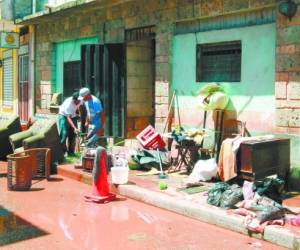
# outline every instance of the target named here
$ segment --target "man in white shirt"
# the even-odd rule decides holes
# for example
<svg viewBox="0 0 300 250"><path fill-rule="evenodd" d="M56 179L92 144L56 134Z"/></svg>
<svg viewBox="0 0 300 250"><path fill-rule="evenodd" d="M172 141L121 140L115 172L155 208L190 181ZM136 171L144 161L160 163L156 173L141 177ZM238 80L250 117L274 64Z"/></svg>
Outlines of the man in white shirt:
<svg viewBox="0 0 300 250"><path fill-rule="evenodd" d="M59 115L58 119L59 131L60 141L63 146L64 150L64 152L68 152L68 155L74 155L75 146L76 140L76 134L78 133L77 122L77 115L76 113L79 107L82 103L83 102L78 99L79 95L79 92L74 92L72 96L67 98L61 105L59 109ZM68 143L66 143L67 139L68 137Z"/></svg>

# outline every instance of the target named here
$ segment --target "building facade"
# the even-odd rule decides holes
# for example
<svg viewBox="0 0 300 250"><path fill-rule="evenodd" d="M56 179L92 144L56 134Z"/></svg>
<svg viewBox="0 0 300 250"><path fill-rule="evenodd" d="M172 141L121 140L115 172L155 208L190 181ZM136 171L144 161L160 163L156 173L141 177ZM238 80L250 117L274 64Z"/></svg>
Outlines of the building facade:
<svg viewBox="0 0 300 250"><path fill-rule="evenodd" d="M35 106L37 112L48 112L52 93L61 92L66 96L74 89L88 85L103 101L109 124L106 135L134 137L149 123L155 125L160 132L165 124L173 91L176 90L178 101L174 103L179 109L181 123L186 126L200 126L203 122L203 111L199 106L198 90L208 82L219 82L231 98L229 109L234 117L247 122L247 128L253 134L272 133L292 138L292 163L299 163L300 159L297 152L299 148L300 112L300 0L293 0L298 6L297 13L290 19L279 13L277 0L176 0L128 1L116 0L112 1L71 1L58 5L46 5L39 12L17 17L17 23L34 26L34 70ZM178 123L177 111L173 123Z"/></svg>
<svg viewBox="0 0 300 250"><path fill-rule="evenodd" d="M31 42L33 31L29 26L16 25L13 20L13 2L4 0L0 2L1 6L1 17L0 24L2 28L1 33L0 57L1 61L0 76L0 112L18 113L22 122L26 122L31 115L33 115L34 105L32 81L31 73L33 70L32 63L30 63L30 50L31 52L33 43Z"/></svg>
<svg viewBox="0 0 300 250"><path fill-rule="evenodd" d="M4 48L0 48L0 58L1 62L0 75L0 111L5 112L12 113L17 112L18 105L17 100L17 73L16 75L17 67L17 53L16 49ZM16 28L12 22L2 19L1 22L4 32L17 32Z"/></svg>

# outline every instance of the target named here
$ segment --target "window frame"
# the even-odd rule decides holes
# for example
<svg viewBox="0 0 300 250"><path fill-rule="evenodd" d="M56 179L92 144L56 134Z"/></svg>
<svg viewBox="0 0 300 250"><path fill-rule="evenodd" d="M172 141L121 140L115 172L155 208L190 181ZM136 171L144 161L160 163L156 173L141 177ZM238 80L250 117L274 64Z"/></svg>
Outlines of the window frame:
<svg viewBox="0 0 300 250"><path fill-rule="evenodd" d="M242 40L236 40L234 41L211 43L196 44L196 82L229 82L236 83L241 82L242 76ZM230 54L229 51L235 51L233 50L239 51L238 56L231 52L231 55L234 55L236 60L238 58L239 67L236 67L237 70L228 70L231 76L227 78L220 79L214 78L208 79L203 76L207 70L205 70L203 66L204 64L205 58L204 56L208 57L209 55L219 57L226 54ZM215 69L215 72L225 72L226 67L223 68ZM237 71L238 77L235 78L232 74ZM227 59L232 63L233 62L233 58L228 57ZM203 55L203 53L207 53L207 55ZM221 53L216 52L219 50ZM232 68L232 64L231 64L230 68ZM212 50L215 48L217 50Z"/></svg>

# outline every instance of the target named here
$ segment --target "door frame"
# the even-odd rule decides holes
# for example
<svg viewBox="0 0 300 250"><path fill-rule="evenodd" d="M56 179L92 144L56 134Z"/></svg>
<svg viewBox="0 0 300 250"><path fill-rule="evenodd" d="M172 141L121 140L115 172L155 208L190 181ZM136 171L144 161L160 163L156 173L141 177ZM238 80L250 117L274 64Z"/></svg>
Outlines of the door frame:
<svg viewBox="0 0 300 250"><path fill-rule="evenodd" d="M156 40L155 25L149 25L151 26L146 26L128 29L127 28L124 32L124 36L125 42L124 41L125 64L124 62L125 70L125 77L126 95L127 98L127 62L127 51L128 43L137 41L146 40L150 40L152 45L153 53L153 58L152 62L153 62L152 68L153 72L153 91L152 95L153 105L152 103L153 109L153 115L151 119L153 124L152 124L154 127L155 123L155 119L156 115L155 110L155 88L156 68L156 64L155 60L156 52ZM127 108L126 110L126 118L127 116ZM126 105L127 103L127 99L126 100ZM126 130L127 132L127 128L126 126Z"/></svg>
<svg viewBox="0 0 300 250"><path fill-rule="evenodd" d="M29 69L29 53L25 53L23 54L19 54L18 57L18 84L17 82L18 90L17 89L18 97L18 114L22 122L29 120L30 110L30 104L29 106L30 98L30 92ZM21 84L27 84L27 91L26 89L27 95L27 100L24 102L23 98L20 97L25 95L24 94L23 90L24 92L23 86L21 87ZM27 67L23 69L23 62L24 62L23 58L27 58ZM25 80L21 79L24 75L27 70L27 79ZM23 113L23 111L24 107L27 111ZM21 89L22 87L22 92L21 94ZM25 108L26 104L27 108Z"/></svg>

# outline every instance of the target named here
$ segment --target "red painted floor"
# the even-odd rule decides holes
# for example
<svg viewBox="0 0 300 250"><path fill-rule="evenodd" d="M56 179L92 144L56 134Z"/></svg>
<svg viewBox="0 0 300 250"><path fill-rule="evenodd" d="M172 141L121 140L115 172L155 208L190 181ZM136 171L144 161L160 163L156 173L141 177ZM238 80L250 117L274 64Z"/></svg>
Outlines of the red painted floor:
<svg viewBox="0 0 300 250"><path fill-rule="evenodd" d="M91 187L79 182L57 176L52 182L42 181L36 182L28 192L17 192L7 191L6 178L0 178L0 243L3 249L18 249L22 250L31 249L105 249L181 249L262 249L283 249L275 245L210 225L170 212L125 198L106 204L96 204L84 202L83 195L90 192Z"/></svg>

